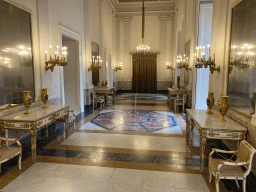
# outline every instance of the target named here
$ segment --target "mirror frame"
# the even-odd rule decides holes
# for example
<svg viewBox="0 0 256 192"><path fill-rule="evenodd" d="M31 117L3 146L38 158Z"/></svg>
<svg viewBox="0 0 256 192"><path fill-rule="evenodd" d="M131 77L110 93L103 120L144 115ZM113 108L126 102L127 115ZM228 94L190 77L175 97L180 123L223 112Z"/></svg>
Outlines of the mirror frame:
<svg viewBox="0 0 256 192"><path fill-rule="evenodd" d="M233 22L232 24L233 18L233 10L236 6L244 1L245 0L241 0L235 4L231 7L231 13L230 28L229 50L228 61L228 69L227 82L228 80L227 87L227 94L228 96L229 80L230 75L229 71L230 65L231 52L232 36L232 30ZM253 117L244 112L238 110L240 109L236 108L235 108L231 106L230 105L229 109L249 119L250 119Z"/></svg>

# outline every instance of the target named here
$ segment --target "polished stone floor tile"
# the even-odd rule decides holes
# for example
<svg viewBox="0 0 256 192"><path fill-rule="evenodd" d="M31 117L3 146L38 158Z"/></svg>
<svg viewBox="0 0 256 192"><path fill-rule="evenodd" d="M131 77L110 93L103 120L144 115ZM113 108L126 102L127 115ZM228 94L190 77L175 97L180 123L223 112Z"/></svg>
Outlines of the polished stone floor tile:
<svg viewBox="0 0 256 192"><path fill-rule="evenodd" d="M86 146L106 147L115 148L141 149L144 150L155 150L166 151L187 152L191 152L188 146L187 146L184 138L178 138L174 137L170 138L166 137L160 137L154 136L150 137L138 135L137 136L133 135L113 134L90 133L80 133L76 132L67 139L60 144L63 145Z"/></svg>
<svg viewBox="0 0 256 192"><path fill-rule="evenodd" d="M97 181L106 182L110 182L110 180L113 174L114 170L114 168L103 167L93 166L88 166L86 170L79 179L81 180L90 181Z"/></svg>

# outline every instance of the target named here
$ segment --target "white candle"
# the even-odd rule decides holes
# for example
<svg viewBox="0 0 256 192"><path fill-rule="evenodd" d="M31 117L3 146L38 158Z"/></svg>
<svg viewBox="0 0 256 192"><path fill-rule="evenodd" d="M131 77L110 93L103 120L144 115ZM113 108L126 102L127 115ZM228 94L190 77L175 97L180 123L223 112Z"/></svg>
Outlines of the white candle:
<svg viewBox="0 0 256 192"><path fill-rule="evenodd" d="M196 47L197 52L196 55L196 59L199 59L199 47Z"/></svg>
<svg viewBox="0 0 256 192"><path fill-rule="evenodd" d="M59 46L57 46L57 52L56 50L57 54L57 58L59 55Z"/></svg>
<svg viewBox="0 0 256 192"><path fill-rule="evenodd" d="M45 62L47 62L47 51L45 51Z"/></svg>
<svg viewBox="0 0 256 192"><path fill-rule="evenodd" d="M51 48L52 48L51 44L49 47L50 57L51 60L52 54L51 52L52 52Z"/></svg>
<svg viewBox="0 0 256 192"><path fill-rule="evenodd" d="M209 59L211 58L210 48L210 44L208 44L207 47L208 47Z"/></svg>
<svg viewBox="0 0 256 192"><path fill-rule="evenodd" d="M202 61L202 47L200 45L199 49L200 47L200 57Z"/></svg>

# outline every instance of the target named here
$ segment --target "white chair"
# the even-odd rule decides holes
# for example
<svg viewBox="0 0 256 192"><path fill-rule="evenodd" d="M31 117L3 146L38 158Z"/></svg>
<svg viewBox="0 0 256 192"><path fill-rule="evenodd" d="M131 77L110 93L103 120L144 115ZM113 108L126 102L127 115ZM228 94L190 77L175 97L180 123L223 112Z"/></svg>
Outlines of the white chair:
<svg viewBox="0 0 256 192"><path fill-rule="evenodd" d="M239 186L237 180L242 180L243 182L243 192L246 192L246 178L250 172L251 170L253 156L256 151L247 141L243 140L240 144L238 150L234 151L227 151L213 148L211 153L209 155L209 183L211 183L212 178L212 174L215 178L216 192L219 192L219 180L222 179L229 179L236 180L236 184ZM237 152L237 160L235 161L226 158L222 159L216 158L212 158L212 156L214 152L215 152L221 156L223 156L218 153L226 153L233 154L232 158Z"/></svg>
<svg viewBox="0 0 256 192"><path fill-rule="evenodd" d="M6 138L0 137L0 173L1 171L1 164L13 158L18 155L19 155L18 164L19 162L19 170L21 170L21 163L22 155L22 151L21 142L20 144L19 139L13 138L14 139L8 138ZM16 142L18 146L9 146L1 145L1 141L12 141Z"/></svg>
<svg viewBox="0 0 256 192"><path fill-rule="evenodd" d="M73 128L75 131L75 114L73 110L70 110L69 113L68 119L68 123L73 122ZM55 132L57 128L57 123L61 123L61 127L62 129L62 125L66 122L65 121L64 115L63 117L61 117L57 119L56 118L55 125Z"/></svg>
<svg viewBox="0 0 256 192"><path fill-rule="evenodd" d="M105 99L104 96L97 96L95 92L92 93L93 103L93 112L95 109L95 102L96 104L99 103L101 104L101 110L102 108L103 107L105 103Z"/></svg>
<svg viewBox="0 0 256 192"><path fill-rule="evenodd" d="M182 108L182 112L183 114L185 110L185 106L187 95L188 94L179 94L181 95L177 95L177 96L174 100L174 108L176 113L179 105L180 106L181 104Z"/></svg>

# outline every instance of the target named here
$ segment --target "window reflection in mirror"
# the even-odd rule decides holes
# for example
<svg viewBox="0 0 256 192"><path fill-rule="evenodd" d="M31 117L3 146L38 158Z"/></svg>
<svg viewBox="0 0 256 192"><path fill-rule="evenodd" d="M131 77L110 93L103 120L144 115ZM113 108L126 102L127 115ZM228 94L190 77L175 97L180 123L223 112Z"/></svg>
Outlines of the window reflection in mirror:
<svg viewBox="0 0 256 192"><path fill-rule="evenodd" d="M255 8L256 4L256 0L243 0L233 8L232 13L231 41L230 50L229 73L229 82L228 87L229 103L231 107L248 116L254 113L255 103L256 83L255 79L256 71L256 65L255 67L256 58L255 54L256 50L256 39L255 35L256 27L256 10Z"/></svg>
<svg viewBox="0 0 256 192"><path fill-rule="evenodd" d="M6 106L11 106L17 104L23 103L23 91L31 91L31 96L34 101L34 82L33 65L32 52L31 29L31 17L30 13L1 0L0 1L0 24L1 28L0 33L0 108L4 108Z"/></svg>

